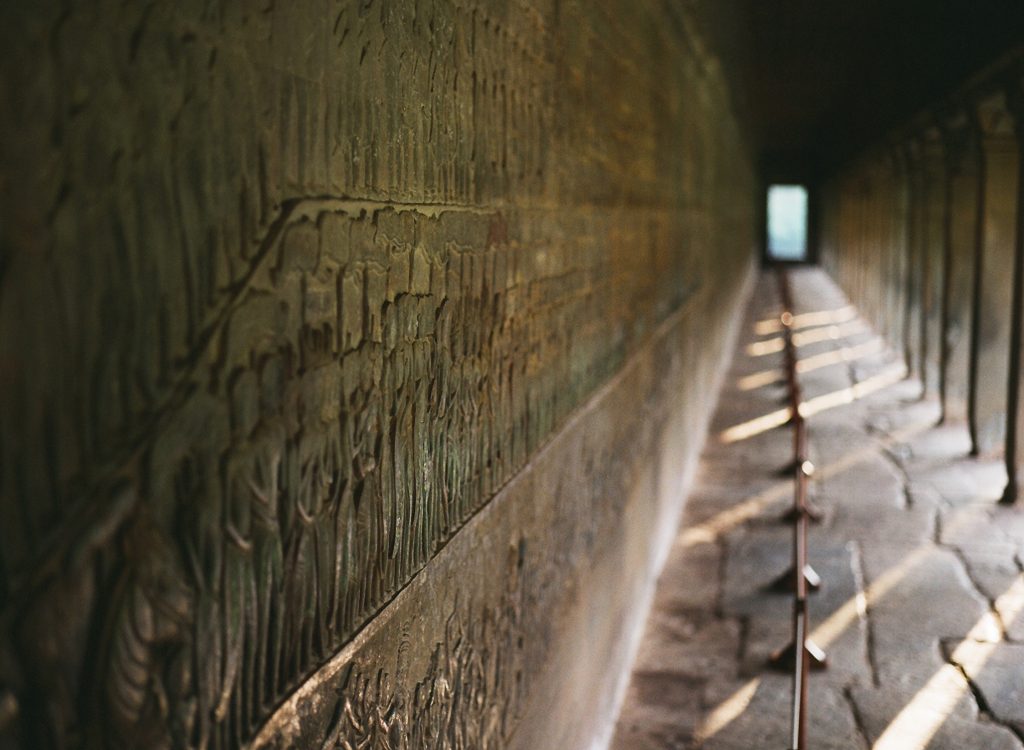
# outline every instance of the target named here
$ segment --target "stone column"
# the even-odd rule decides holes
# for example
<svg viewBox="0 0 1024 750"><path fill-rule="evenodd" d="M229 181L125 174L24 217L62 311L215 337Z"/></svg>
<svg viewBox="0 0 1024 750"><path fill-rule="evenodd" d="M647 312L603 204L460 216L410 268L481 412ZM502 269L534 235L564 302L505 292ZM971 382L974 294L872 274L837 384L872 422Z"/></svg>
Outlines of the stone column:
<svg viewBox="0 0 1024 750"><path fill-rule="evenodd" d="M978 405L978 393L981 378L979 366L981 347L980 341L984 262L984 229L986 185L985 157L983 145L983 136L977 107L972 104L967 108L972 135L972 152L976 173L974 185L974 211L975 217L972 240L974 260L972 280L970 328L968 346L968 384L966 397L967 421L971 447L969 455L978 456L981 452Z"/></svg>
<svg viewBox="0 0 1024 750"><path fill-rule="evenodd" d="M921 299L923 290L923 217L924 174L922 160L922 149L919 139L910 139L905 148L907 191L906 218L906 255L907 261L905 325L908 373L917 376L924 382L924 369L925 345L922 339L923 323Z"/></svg>
<svg viewBox="0 0 1024 750"><path fill-rule="evenodd" d="M880 280L885 290L886 320L885 336L892 346L903 349L903 332L902 321L904 278L906 270L903 245L905 234L905 220L903 216L903 163L898 150L888 148L881 157L884 163L884 189L879 207L879 219L883 224L880 240L885 252L885 272Z"/></svg>
<svg viewBox="0 0 1024 750"><path fill-rule="evenodd" d="M938 393L940 388L942 321L942 294L944 283L944 252L943 229L945 186L943 144L939 127L928 127L922 137L922 175L920 216L921 308L921 349L923 394Z"/></svg>
<svg viewBox="0 0 1024 750"><path fill-rule="evenodd" d="M1024 158L1020 158L1024 150L1024 70L1019 70L1008 83L1006 97L1007 105L1014 122L1017 145L1016 174L1016 189L1008 193L1007 200L1015 203L1015 212L1013 224L1013 253L1012 298L1009 343L1009 365L1007 373L1007 410L1005 456L1008 481L1002 500L1005 504L1016 502L1022 478L1019 473L1024 465L1024 415L1022 411L1021 383L1022 361L1021 345L1024 332Z"/></svg>
<svg viewBox="0 0 1024 750"><path fill-rule="evenodd" d="M982 149L983 198L981 236L981 267L978 288L977 382L972 397L977 436L977 454L998 455L1003 448L1006 432L1006 401L1009 358L1010 317L1007 311L1011 310L1018 161L1018 149L1005 94L997 91L981 100L977 108Z"/></svg>
<svg viewBox="0 0 1024 750"><path fill-rule="evenodd" d="M975 270L978 248L976 243L978 208L977 201L979 173L977 151L974 147L974 133L967 111L960 109L940 117L945 155L945 174L943 204L943 281L942 285L939 390L942 409L941 420L965 418L968 392L970 338Z"/></svg>
<svg viewBox="0 0 1024 750"><path fill-rule="evenodd" d="M906 149L895 144L889 149L892 168L893 189L891 211L891 233L892 251L895 273L891 283L894 287L896 303L895 313L898 317L898 323L894 318L894 330L898 328L898 345L903 354L903 358L908 374L912 371L913 362L910 333L911 321L909 289L911 269L909 251L909 222L908 217L909 195L909 161Z"/></svg>

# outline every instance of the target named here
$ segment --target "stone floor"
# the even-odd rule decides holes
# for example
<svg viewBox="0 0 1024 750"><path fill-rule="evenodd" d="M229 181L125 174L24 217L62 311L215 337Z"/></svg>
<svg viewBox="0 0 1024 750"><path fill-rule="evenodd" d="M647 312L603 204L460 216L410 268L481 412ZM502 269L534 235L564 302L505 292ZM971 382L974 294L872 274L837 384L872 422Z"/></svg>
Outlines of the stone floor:
<svg viewBox="0 0 1024 750"><path fill-rule="evenodd" d="M810 493L825 518L809 532L809 557L824 583L811 600L812 638L829 653L829 669L810 677L809 748L947 749L1024 750L1024 509L996 505L1005 477L1000 463L966 458L968 439L964 424L937 425L938 404L926 396L823 272L808 269L791 272L800 373L815 473ZM766 668L767 655L790 639L792 597L770 587L791 561L791 529L778 520L792 501L792 480L782 471L792 457L791 431L786 420L782 346L777 324L780 304L774 276L763 276L747 311L743 331L702 458L702 469L659 585L613 743L614 750L685 748L788 748L791 677Z"/></svg>

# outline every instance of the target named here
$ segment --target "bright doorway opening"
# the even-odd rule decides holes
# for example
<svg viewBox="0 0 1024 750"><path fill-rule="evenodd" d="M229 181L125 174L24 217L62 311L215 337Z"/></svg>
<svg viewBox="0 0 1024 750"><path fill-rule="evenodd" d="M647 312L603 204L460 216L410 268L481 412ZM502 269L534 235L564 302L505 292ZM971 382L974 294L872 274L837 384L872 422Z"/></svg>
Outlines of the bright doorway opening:
<svg viewBox="0 0 1024 750"><path fill-rule="evenodd" d="M808 250L807 236L808 232L808 191L803 185L771 185L768 190L767 215L768 219L767 238L767 250L768 258L773 261L800 262L807 260Z"/></svg>

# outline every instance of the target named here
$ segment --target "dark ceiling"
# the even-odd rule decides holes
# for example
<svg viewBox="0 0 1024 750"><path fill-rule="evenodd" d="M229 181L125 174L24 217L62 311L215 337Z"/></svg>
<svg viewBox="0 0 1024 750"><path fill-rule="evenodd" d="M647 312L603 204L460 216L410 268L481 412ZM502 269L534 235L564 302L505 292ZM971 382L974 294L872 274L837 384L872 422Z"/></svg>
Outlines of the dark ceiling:
<svg viewBox="0 0 1024 750"><path fill-rule="evenodd" d="M703 23L712 36L727 76L731 79L739 115L747 121L748 132L769 177L784 174L811 176L825 172L951 92L972 75L1024 43L1024 0L705 0L699 5Z"/></svg>

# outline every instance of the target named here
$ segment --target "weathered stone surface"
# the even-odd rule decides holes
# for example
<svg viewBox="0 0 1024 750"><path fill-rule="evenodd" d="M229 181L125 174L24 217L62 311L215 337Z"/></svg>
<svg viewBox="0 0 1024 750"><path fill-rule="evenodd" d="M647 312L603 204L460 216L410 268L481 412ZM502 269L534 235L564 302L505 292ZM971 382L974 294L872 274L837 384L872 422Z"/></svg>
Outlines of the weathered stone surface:
<svg viewBox="0 0 1024 750"><path fill-rule="evenodd" d="M1024 663L1024 644L1002 643L995 647L982 666L967 664L962 665L968 677L977 688L987 708L1000 722L1013 728L1019 737L1024 731L1024 672L1021 667Z"/></svg>
<svg viewBox="0 0 1024 750"><path fill-rule="evenodd" d="M135 7L7 4L0 15L5 106L0 108L0 596L0 686L20 708L2 730L25 746L233 747L250 741L276 707L339 654L416 575L433 578L429 563L600 392L633 365L644 373L591 417L591 439L577 444L575 482L532 484L562 510L541 545L561 552L545 560L527 553L524 576L547 577L544 603L507 604L504 567L474 596L423 588L407 631L384 626L317 697L325 711L303 731L340 742L385 723L413 747L430 732L453 732L473 746L505 745L517 721L579 676L580 727L535 721L574 747L613 701L615 674L539 673L530 691L508 683L523 638L533 670L578 656L568 645L593 642L612 666L625 661L635 623L615 617L588 633L591 610L630 611L642 601L662 519L672 517L706 410L724 328L742 290L752 251L751 171L716 62L686 7L671 3L591 3L402 2L178 3L161 1ZM602 525L615 515L625 528L630 565L605 557ZM334 695L341 686L360 724L332 723ZM536 499L518 493L509 528L527 528ZM504 529L462 545L492 545L501 561L512 544ZM642 487L656 507L617 517ZM551 608L567 618L550 634L536 620ZM472 693L445 694L457 682Z"/></svg>
<svg viewBox="0 0 1024 750"><path fill-rule="evenodd" d="M951 712L934 717L923 707L924 715L919 717L918 722L936 725L935 732L928 737L925 745L918 743L901 745L898 737L892 739L892 746L926 747L930 750L958 750L962 748L981 747L997 750L1019 750L1023 746L1014 734L1006 728L979 719L965 683L952 700L954 707ZM877 741L914 695L897 692L884 688L874 689L854 687L851 694L863 731L871 745Z"/></svg>
<svg viewBox="0 0 1024 750"><path fill-rule="evenodd" d="M634 592L643 588L656 549L649 543L652 528L663 525L675 487L658 484L645 455L657 454L669 431L646 411L636 412L626 430L618 416L623 402L651 388L668 392L685 373L681 362L667 372L657 365L665 341L656 341L626 369L622 382L591 404L461 531L380 616L293 695L261 731L255 746L312 746L365 737L357 732L390 732L392 747L534 747L540 745L581 746L595 729L595 718L608 709L615 686L606 679L607 671L628 657ZM596 460L603 455L619 456L623 471L609 471ZM587 502L568 502L579 485L588 487ZM650 409L664 401L650 398Z"/></svg>
<svg viewBox="0 0 1024 750"><path fill-rule="evenodd" d="M790 693L789 678L770 674L764 678L752 700L748 711L700 746L705 750L739 750L756 747L785 747L790 741L789 713L790 709ZM842 692L830 686L815 685L809 698L809 716L815 717L808 725L808 746L839 750L861 750L867 747L859 734Z"/></svg>

